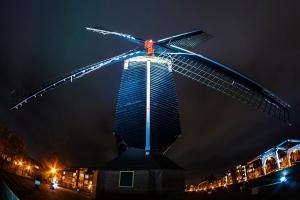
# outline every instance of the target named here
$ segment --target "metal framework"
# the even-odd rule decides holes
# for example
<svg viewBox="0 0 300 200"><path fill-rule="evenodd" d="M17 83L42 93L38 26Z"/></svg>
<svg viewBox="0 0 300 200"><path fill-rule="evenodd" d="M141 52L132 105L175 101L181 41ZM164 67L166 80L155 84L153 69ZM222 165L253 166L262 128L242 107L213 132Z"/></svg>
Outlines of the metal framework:
<svg viewBox="0 0 300 200"><path fill-rule="evenodd" d="M167 38L156 41L161 45L163 45L174 46L182 48L193 49L205 42L213 37L213 36L201 30L196 30L198 31L194 31L177 35Z"/></svg>
<svg viewBox="0 0 300 200"><path fill-rule="evenodd" d="M167 51L157 55L162 58L166 58L172 60L172 70L177 73L193 80L201 83L215 90L227 95L244 103L252 106L264 112L273 117L286 122L290 122L289 115L289 105L266 89L250 80L242 76L235 72L231 71L220 64L209 60L203 56L191 54L173 53L169 53Z"/></svg>

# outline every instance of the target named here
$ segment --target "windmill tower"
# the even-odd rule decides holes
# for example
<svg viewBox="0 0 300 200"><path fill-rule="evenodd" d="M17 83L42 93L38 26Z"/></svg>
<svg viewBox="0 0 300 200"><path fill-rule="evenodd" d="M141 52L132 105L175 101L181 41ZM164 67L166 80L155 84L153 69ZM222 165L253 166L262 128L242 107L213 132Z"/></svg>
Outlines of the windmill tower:
<svg viewBox="0 0 300 200"><path fill-rule="evenodd" d="M125 153L108 163L103 170L107 174L101 178L101 191L132 192L160 193L175 194L183 190L184 183L182 169L163 155L162 152L170 146L181 133L178 110L178 104L173 72L204 85L253 107L279 120L289 123L289 117L290 105L262 86L234 70L202 55L194 52L194 48L212 37L210 35L200 30L189 32L156 41L139 39L130 35L97 28L85 28L89 30L104 35L116 36L137 44L138 47L125 53L76 70L52 82L45 87L35 90L28 96L19 100L13 105L12 109L18 109L24 104L65 83L73 81L87 74L109 65L124 61L124 65L116 109L114 134L123 140L123 144L130 148ZM169 184L164 184L167 179Z"/></svg>
<svg viewBox="0 0 300 200"><path fill-rule="evenodd" d="M119 135L124 139L127 146L136 148L145 149L145 153L149 155L151 150L154 151L162 151L172 144L177 137L181 134L178 110L178 103L175 85L172 72L172 63L169 59L164 59L153 56L139 56L125 60L117 103L115 118L115 124L114 133Z"/></svg>

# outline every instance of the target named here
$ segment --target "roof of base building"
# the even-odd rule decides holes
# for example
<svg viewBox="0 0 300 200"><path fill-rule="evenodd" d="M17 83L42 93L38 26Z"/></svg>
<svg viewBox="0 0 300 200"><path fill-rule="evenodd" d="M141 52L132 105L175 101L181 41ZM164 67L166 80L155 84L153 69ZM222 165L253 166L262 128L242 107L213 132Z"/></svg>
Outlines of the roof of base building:
<svg viewBox="0 0 300 200"><path fill-rule="evenodd" d="M130 148L128 150L121 155L107 163L103 168L102 166L102 170L140 170L161 169L183 170L183 168L179 166L175 163L165 156L159 153L152 153L146 157L145 152L143 149Z"/></svg>

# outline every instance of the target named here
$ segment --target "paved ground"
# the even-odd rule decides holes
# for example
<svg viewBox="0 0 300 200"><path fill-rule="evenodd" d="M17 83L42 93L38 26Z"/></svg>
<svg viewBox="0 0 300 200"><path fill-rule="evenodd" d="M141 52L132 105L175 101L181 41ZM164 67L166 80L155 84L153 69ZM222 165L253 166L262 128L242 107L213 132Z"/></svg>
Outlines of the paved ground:
<svg viewBox="0 0 300 200"><path fill-rule="evenodd" d="M14 175L10 174L3 174L5 181L7 184L21 200L75 200L89 200L93 199L87 194L83 193L78 193L74 191L63 188L58 187L58 188L54 190L50 190L49 185L47 184L42 184L38 190L34 190L34 184L33 180L32 180Z"/></svg>

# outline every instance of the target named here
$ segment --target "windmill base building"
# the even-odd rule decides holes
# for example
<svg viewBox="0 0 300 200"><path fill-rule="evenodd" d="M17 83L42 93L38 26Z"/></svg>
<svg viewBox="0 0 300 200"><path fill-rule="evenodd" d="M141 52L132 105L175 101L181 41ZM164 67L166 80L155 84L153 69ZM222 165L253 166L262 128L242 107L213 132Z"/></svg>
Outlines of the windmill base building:
<svg viewBox="0 0 300 200"><path fill-rule="evenodd" d="M184 176L184 170L168 158L159 153L156 153L146 156L144 150L131 148L124 153L111 161L104 166L98 176L97 191L96 197L100 199L106 198L111 199L184 199L184 187L185 183Z"/></svg>
<svg viewBox="0 0 300 200"><path fill-rule="evenodd" d="M143 197L164 198L171 195L173 199L182 199L184 192L184 176L183 169L165 156L163 154L181 133L180 126L175 85L172 73L172 66L170 60L160 58L153 56L139 56L125 60L117 103L116 109L114 133L118 139L118 143L120 155L105 166L100 174L97 190L97 196L107 195L117 197L131 196L131 195Z"/></svg>

